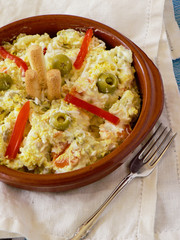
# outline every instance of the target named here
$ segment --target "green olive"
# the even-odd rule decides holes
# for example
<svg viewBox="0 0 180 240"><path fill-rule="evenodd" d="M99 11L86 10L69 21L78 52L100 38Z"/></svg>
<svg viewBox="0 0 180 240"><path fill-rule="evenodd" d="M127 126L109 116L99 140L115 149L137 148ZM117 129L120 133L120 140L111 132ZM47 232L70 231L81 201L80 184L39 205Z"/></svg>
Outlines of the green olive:
<svg viewBox="0 0 180 240"><path fill-rule="evenodd" d="M118 84L118 80L116 76L110 73L103 73L99 75L96 85L97 85L99 92L106 93L113 93L117 88Z"/></svg>
<svg viewBox="0 0 180 240"><path fill-rule="evenodd" d="M4 91L9 89L11 87L12 83L12 78L6 73L0 73L0 91Z"/></svg>
<svg viewBox="0 0 180 240"><path fill-rule="evenodd" d="M61 73L62 77L63 76L67 74L71 71L72 67L72 63L71 61L66 55L62 54L60 54L56 55L53 59L52 64L52 68L57 69L59 69Z"/></svg>
<svg viewBox="0 0 180 240"><path fill-rule="evenodd" d="M70 118L67 114L60 112L58 112L56 113L51 116L49 121L51 126L56 129L60 131L64 131L65 130L69 127L70 122Z"/></svg>

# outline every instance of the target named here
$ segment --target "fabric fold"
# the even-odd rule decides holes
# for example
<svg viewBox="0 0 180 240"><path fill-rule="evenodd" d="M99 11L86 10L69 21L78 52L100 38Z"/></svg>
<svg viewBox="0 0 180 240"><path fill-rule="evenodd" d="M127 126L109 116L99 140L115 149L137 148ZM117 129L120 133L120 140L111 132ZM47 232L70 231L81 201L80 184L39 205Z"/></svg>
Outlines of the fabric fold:
<svg viewBox="0 0 180 240"><path fill-rule="evenodd" d="M174 60L178 58L180 58L180 40L179 42L180 36L180 30L178 25L176 21L175 21L173 5L172 1L168 0L165 0L164 15L164 20L167 37L169 45L170 46L172 59Z"/></svg>
<svg viewBox="0 0 180 240"><path fill-rule="evenodd" d="M168 43L164 24L163 26L158 55L157 61L159 70L160 70L163 80L165 92L165 105L163 113L160 119L164 124L172 128L173 132L177 132L178 133L174 142L171 147L165 155L165 159L163 160L163 164L160 164L159 169L157 191L157 206L155 224L155 239L159 240L168 239L179 239L180 237L179 229L180 223L180 205L179 201L180 195L180 151L179 147L180 137L179 124L180 120L179 109L180 99L178 90L177 85L174 79L173 67L170 54L170 49Z"/></svg>

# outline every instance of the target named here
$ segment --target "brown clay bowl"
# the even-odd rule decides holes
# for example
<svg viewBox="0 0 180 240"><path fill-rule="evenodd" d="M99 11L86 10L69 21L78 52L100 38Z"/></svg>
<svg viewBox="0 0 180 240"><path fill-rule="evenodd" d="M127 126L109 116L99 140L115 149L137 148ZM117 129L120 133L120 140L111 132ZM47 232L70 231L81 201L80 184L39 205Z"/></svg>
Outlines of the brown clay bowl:
<svg viewBox="0 0 180 240"><path fill-rule="evenodd" d="M101 23L88 19L80 17L68 15L44 15L23 19L9 24L1 28L0 29L0 44L4 41L10 41L16 37L19 33L34 34L38 33L42 34L46 32L55 37L56 32L62 29L71 28L84 31L89 28L93 28L95 36L106 42L108 48L114 47L118 45L122 45L129 49L133 52L134 66L136 70L136 74L142 98L142 109L138 120L132 132L124 142L112 152L108 155L95 163L87 167L67 173L56 174L40 175L30 173L20 172L8 168L4 166L0 166L0 180L3 182L16 187L29 190L42 191L52 191L50 192L64 191L80 187L96 181L102 178L112 172L122 164L129 153L131 153L144 139L154 126L162 112L164 101L163 87L161 77L159 71L153 63L140 48L127 38L113 29Z"/></svg>

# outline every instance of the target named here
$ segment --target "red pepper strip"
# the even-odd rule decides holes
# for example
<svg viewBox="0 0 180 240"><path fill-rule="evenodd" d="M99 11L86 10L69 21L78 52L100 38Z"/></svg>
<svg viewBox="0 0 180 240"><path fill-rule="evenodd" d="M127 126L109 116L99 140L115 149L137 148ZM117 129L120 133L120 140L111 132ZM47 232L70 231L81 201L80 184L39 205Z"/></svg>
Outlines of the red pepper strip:
<svg viewBox="0 0 180 240"><path fill-rule="evenodd" d="M9 160L10 159L14 159L16 156L19 150L20 145L22 141L24 131L27 121L29 117L30 106L30 102L28 100L23 106L20 111L17 117L13 131L8 145L6 151L5 156L7 156Z"/></svg>
<svg viewBox="0 0 180 240"><path fill-rule="evenodd" d="M116 125L120 122L120 119L116 116L102 109L83 100L78 98L71 94L67 94L64 100L77 106L78 107L80 107L98 116L103 118Z"/></svg>
<svg viewBox="0 0 180 240"><path fill-rule="evenodd" d="M27 64L20 58L16 56L11 54L4 49L4 47L0 46L0 56L5 59L8 58L14 61L19 68L21 68L23 76L25 75L25 72L28 68Z"/></svg>
<svg viewBox="0 0 180 240"><path fill-rule="evenodd" d="M87 54L89 45L92 37L93 35L93 31L92 29L88 29L86 32L85 36L82 43L80 50L74 63L74 67L77 69L80 69L82 65Z"/></svg>

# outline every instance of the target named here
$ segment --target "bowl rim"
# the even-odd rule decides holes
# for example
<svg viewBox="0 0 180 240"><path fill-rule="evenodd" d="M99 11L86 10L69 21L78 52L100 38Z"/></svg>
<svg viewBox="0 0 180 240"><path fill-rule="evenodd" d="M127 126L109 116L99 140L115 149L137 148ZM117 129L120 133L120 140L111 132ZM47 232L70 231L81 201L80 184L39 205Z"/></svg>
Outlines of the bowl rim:
<svg viewBox="0 0 180 240"><path fill-rule="evenodd" d="M97 36L100 34L108 35L109 34L114 37L117 41L121 41L124 46L131 49L133 53L134 62L140 66L144 79L144 87L142 108L140 115L132 132L125 141L105 157L86 167L66 173L48 174L35 174L26 172L22 172L8 168L8 167L0 165L0 180L11 185L25 189L45 191L63 191L88 184L85 182L91 183L98 180L113 171L123 163L125 158L131 152L143 141L155 124L160 116L163 109L164 101L164 96L163 85L160 73L154 64L149 58L136 44L119 32L112 28L104 24L94 20L78 16L65 14L48 14L46 15L39 15L21 19L8 24L0 28L0 36L3 31L12 30L12 28L18 25L27 24L34 22L52 18L59 19L68 18L69 19L83 22L81 27L77 25L73 28L83 31L87 29L88 23L94 30L94 35ZM97 171L99 172L103 171L99 177L95 176ZM117 154L121 155L121 161L118 160ZM132 140L131 149L128 145ZM136 137L136 141L132 141L135 137ZM84 180L83 184L81 183L82 179ZM98 25L98 29L94 28ZM148 127L147 131L143 131Z"/></svg>

